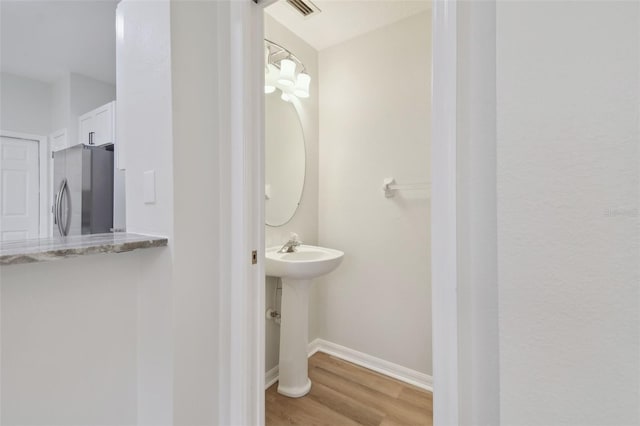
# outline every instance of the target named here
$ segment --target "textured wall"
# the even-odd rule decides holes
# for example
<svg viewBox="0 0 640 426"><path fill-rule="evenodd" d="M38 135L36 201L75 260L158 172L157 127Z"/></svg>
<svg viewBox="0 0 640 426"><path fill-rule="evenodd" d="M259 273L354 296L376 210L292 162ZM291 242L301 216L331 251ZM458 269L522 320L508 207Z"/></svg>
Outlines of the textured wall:
<svg viewBox="0 0 640 426"><path fill-rule="evenodd" d="M501 420L504 425L595 424L639 424L640 333L639 300L639 180L638 171L639 67L638 31L639 7L638 2L497 2L498 259L500 326L500 366Z"/></svg>

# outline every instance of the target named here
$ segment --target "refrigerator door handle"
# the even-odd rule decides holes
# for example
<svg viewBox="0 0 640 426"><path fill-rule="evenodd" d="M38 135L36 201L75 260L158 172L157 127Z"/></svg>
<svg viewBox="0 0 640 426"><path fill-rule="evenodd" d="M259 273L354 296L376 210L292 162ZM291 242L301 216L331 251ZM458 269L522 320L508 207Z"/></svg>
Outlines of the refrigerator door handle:
<svg viewBox="0 0 640 426"><path fill-rule="evenodd" d="M62 224L63 235L66 236L68 235L70 223L69 222L70 220L69 191L66 178L65 180L64 178L62 191L60 199L61 208L60 210L61 214L60 215L61 223L64 218L64 222ZM66 210L66 214L64 216L62 213L62 201L63 203L65 192L67 197L67 202L65 206Z"/></svg>
<svg viewBox="0 0 640 426"><path fill-rule="evenodd" d="M63 192L67 184L66 179L63 179L60 185L60 187L56 196L55 204L54 209L55 207L55 216L54 223L56 223L58 227L58 230L61 236L65 236L65 234L62 222L62 202Z"/></svg>
<svg viewBox="0 0 640 426"><path fill-rule="evenodd" d="M59 211L59 202L62 189L62 181L56 194L54 203L53 208L54 220L54 224L58 225L58 230L60 233L60 227L59 222L60 224Z"/></svg>

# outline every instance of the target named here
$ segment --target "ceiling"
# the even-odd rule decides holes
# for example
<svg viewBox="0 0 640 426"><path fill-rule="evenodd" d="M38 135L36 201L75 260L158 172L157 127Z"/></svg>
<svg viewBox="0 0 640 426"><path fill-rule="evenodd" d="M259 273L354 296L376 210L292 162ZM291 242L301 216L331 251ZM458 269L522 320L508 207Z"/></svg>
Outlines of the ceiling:
<svg viewBox="0 0 640 426"><path fill-rule="evenodd" d="M77 73L115 85L115 11L118 0L27 1L23 0L15 1L0 0L0 70L46 82L54 82L69 72Z"/></svg>
<svg viewBox="0 0 640 426"><path fill-rule="evenodd" d="M414 15L431 9L431 0L310 0L322 11L305 18L284 0L281 0L266 8L266 13L282 24L317 50L321 50L374 30L391 24Z"/></svg>

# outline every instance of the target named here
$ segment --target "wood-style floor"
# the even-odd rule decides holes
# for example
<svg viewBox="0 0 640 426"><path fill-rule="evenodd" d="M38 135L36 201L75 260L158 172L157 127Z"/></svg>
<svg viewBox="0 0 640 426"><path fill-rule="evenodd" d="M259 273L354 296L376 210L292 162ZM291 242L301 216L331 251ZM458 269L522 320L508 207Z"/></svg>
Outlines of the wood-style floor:
<svg viewBox="0 0 640 426"><path fill-rule="evenodd" d="M318 352L309 359L309 376L312 382L311 392L302 398L289 398L277 393L277 382L266 391L266 426L293 425L313 426L318 425L345 426L354 425L388 426L397 425L432 425L432 397L431 393L323 353Z"/></svg>

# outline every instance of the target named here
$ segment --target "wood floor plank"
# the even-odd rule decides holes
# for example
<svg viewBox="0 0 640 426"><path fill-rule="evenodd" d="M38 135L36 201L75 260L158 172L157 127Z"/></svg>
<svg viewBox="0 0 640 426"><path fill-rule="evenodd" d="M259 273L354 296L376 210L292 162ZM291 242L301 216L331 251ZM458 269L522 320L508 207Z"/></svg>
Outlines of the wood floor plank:
<svg viewBox="0 0 640 426"><path fill-rule="evenodd" d="M289 398L281 395L275 392L266 398L266 411L268 423L267 424L272 426L289 425L322 426L334 426L338 425L351 426L358 426L358 423L334 411L320 403L308 397L296 398Z"/></svg>
<svg viewBox="0 0 640 426"><path fill-rule="evenodd" d="M302 398L289 398L277 393L277 383L269 388L266 393L266 426L292 425L309 426L353 426L357 425L370 426L416 426L421 425L432 426L432 393L423 390L323 353L318 353L309 359L309 374L312 384L311 392Z"/></svg>
<svg viewBox="0 0 640 426"><path fill-rule="evenodd" d="M361 425L370 426L378 426L386 415L374 407L368 406L358 401L319 383L313 383L309 397L356 422Z"/></svg>
<svg viewBox="0 0 640 426"><path fill-rule="evenodd" d="M405 424L420 424L422 417L430 414L426 407L422 409L406 402L369 387L340 376L332 372L316 367L310 372L312 373L311 380L329 387L345 395L357 400L370 407L376 407L384 412L388 415L393 414L394 417Z"/></svg>
<svg viewBox="0 0 640 426"><path fill-rule="evenodd" d="M324 353L319 352L313 356L309 366L320 367L368 387L374 389L393 397L397 397L405 385L391 378L340 359Z"/></svg>
<svg viewBox="0 0 640 426"><path fill-rule="evenodd" d="M433 399L432 394L428 392L421 389L416 388L407 386L400 391L399 399L405 401L414 405L418 407L427 407L431 409L433 408Z"/></svg>

